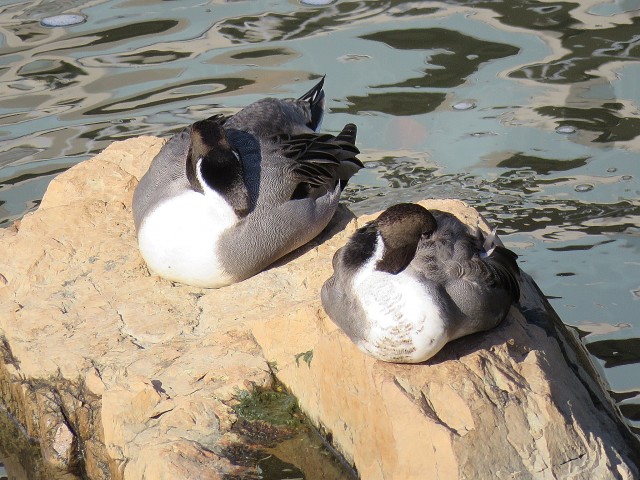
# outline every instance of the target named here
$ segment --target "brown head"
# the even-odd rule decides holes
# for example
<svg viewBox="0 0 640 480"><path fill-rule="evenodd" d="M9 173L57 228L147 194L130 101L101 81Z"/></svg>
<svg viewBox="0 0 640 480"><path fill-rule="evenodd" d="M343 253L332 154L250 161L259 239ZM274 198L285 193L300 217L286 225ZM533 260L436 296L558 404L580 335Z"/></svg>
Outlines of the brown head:
<svg viewBox="0 0 640 480"><path fill-rule="evenodd" d="M428 210L418 204L408 203L401 203L388 208L379 216L375 223L384 243L384 251L383 256L376 265L376 269L394 274L404 270L414 257L418 244L422 238L430 236L437 228L436 220Z"/></svg>

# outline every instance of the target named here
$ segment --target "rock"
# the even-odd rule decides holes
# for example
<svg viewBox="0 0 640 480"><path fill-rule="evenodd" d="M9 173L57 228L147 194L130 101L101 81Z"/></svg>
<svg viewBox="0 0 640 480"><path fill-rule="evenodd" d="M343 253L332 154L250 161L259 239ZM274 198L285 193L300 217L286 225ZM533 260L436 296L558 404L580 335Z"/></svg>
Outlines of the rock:
<svg viewBox="0 0 640 480"><path fill-rule="evenodd" d="M321 239L288 256L272 268L241 283L217 290L195 289L150 276L138 252L131 213L131 199L135 185L162 144L160 138L142 137L115 143L99 155L70 169L52 181L37 212L25 216L16 228L0 230L0 249L11 254L0 257L0 329L0 396L29 434L39 439L45 460L59 468L78 468L91 479L210 478L256 474L254 466L241 465L228 455L241 440L233 427L237 419L232 407L238 392L271 385L273 372L296 395L303 410L363 478L433 478L635 478L638 441L628 432L580 350L532 282L525 276L522 302L497 329L451 342L430 362L420 365L386 365L362 354L324 314L319 299L320 286L331 273L331 255L366 218L357 220L342 208ZM458 201L429 201L424 204L453 211L468 222L477 222L477 213Z"/></svg>
<svg viewBox="0 0 640 480"><path fill-rule="evenodd" d="M638 439L627 432L619 413L604 393L581 348L563 325L530 277L524 273L521 286L523 291L519 308L513 307L507 319L494 330L462 338L450 343L430 361L421 365L386 364L363 355L326 316L316 299L296 311L281 312L254 327L253 333L268 360L277 366L277 376L298 398L301 407L332 439L334 445L357 468L362 478L424 478L424 472L431 472L431 478L582 478L586 479L637 478ZM426 207L451 211L469 224L484 223L474 210L457 201L420 201ZM343 244L342 238L376 215L361 218L349 224L337 242L332 239L319 248L329 249L328 258ZM306 365L298 359L303 351L312 359ZM330 273L329 266L321 276L326 279Z"/></svg>

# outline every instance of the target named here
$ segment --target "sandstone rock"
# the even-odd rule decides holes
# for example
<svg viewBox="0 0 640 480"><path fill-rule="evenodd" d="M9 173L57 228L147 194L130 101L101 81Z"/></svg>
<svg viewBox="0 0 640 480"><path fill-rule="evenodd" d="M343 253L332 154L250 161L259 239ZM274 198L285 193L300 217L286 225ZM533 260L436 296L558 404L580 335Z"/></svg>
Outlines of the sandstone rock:
<svg viewBox="0 0 640 480"><path fill-rule="evenodd" d="M619 414L610 404L588 364L582 369L578 367L579 348L530 277L524 273L520 308L513 307L508 317L497 329L450 342L433 360L421 365L386 364L364 356L326 316L315 299L297 311L281 312L252 329L267 359L278 367L278 376L298 398L302 409L331 436L335 446L357 467L362 478L424 478L424 472L430 472L430 478L636 478L637 440L622 427ZM474 210L459 202L433 200L420 202L427 207L451 211L468 223L484 222ZM348 235L374 215L350 223L343 232ZM343 242L329 241L319 249L329 248L329 257ZM306 365L299 361L301 351L313 357ZM286 345L281 340L285 336L290 340Z"/></svg>
<svg viewBox="0 0 640 480"><path fill-rule="evenodd" d="M106 151L58 176L50 185L39 209L19 222L18 228L0 230L0 250L11 253L0 258L0 323L1 334L0 394L5 405L33 437L41 438L44 457L61 468L71 467L82 453L81 468L90 479L207 478L249 474L247 468L234 464L223 452L238 439L231 426L237 419L230 407L238 391L271 383L271 368L299 400L301 407L364 478L632 478L636 475L637 442L624 426L584 360L532 281L525 276L521 305L495 330L454 341L428 363L420 365L387 365L365 356L324 316L319 299L320 284L331 274L331 256L363 219L356 219L344 208L320 240L288 256L275 266L242 283L217 290L205 290L172 283L149 274L138 252L130 209L133 189L163 142L150 136L112 144ZM456 201L431 201L424 204L450 210L470 222L478 222L475 211Z"/></svg>

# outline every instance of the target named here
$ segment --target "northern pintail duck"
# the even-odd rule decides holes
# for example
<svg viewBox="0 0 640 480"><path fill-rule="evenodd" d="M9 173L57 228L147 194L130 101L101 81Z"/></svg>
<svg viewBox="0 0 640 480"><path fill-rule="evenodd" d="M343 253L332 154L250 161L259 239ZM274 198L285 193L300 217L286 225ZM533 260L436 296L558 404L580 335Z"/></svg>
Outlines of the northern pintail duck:
<svg viewBox="0 0 640 480"><path fill-rule="evenodd" d="M520 298L519 271L515 254L500 244L494 232L485 237L478 228L475 232L450 213L426 209L418 204L402 203L388 208L375 220L358 229L343 247L336 252L333 261L334 274L323 285L321 293L322 305L329 316L361 350L384 362L417 363L431 358L448 342L462 336L496 327L506 316L511 305Z"/></svg>
<svg viewBox="0 0 640 480"><path fill-rule="evenodd" d="M341 192L350 177L364 165L355 157L359 152L355 146L356 126L348 123L338 136L317 133L322 119L324 106L323 77L321 81L299 99L263 99L249 105L231 117L215 116L195 123L171 138L153 160L147 173L141 179L133 196L133 212L140 251L151 271L172 281L203 287L219 287L243 280L257 273L281 257L308 242L320 233L330 221L338 205Z"/></svg>

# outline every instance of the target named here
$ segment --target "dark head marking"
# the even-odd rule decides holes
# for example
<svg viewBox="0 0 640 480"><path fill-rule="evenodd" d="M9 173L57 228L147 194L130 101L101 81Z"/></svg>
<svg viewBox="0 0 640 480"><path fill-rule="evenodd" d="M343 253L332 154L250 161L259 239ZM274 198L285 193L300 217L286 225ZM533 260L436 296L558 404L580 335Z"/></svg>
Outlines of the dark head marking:
<svg viewBox="0 0 640 480"><path fill-rule="evenodd" d="M210 157L209 160L216 161L217 155L221 158L228 155L231 149L222 126L224 122L222 116L214 116L207 119L196 122L190 127L190 146L188 154L186 170L187 178L192 188L196 191L203 193L203 187L198 179L197 170L199 162L206 163L211 162L203 162L205 158Z"/></svg>
<svg viewBox="0 0 640 480"><path fill-rule="evenodd" d="M192 124L190 133L191 141L186 168L187 178L194 191L204 193L203 183L223 196L239 216L245 216L248 212L250 207L249 195L244 180L244 169L238 153L229 142L223 127L225 117L218 115Z"/></svg>
<svg viewBox="0 0 640 480"><path fill-rule="evenodd" d="M381 214L375 222L384 243L385 251L382 258L376 265L376 269L390 273L396 274L403 270L410 263L414 256L419 242L423 236L430 236L437 228L436 220L430 212L420 205L409 203L401 203L388 208Z"/></svg>

